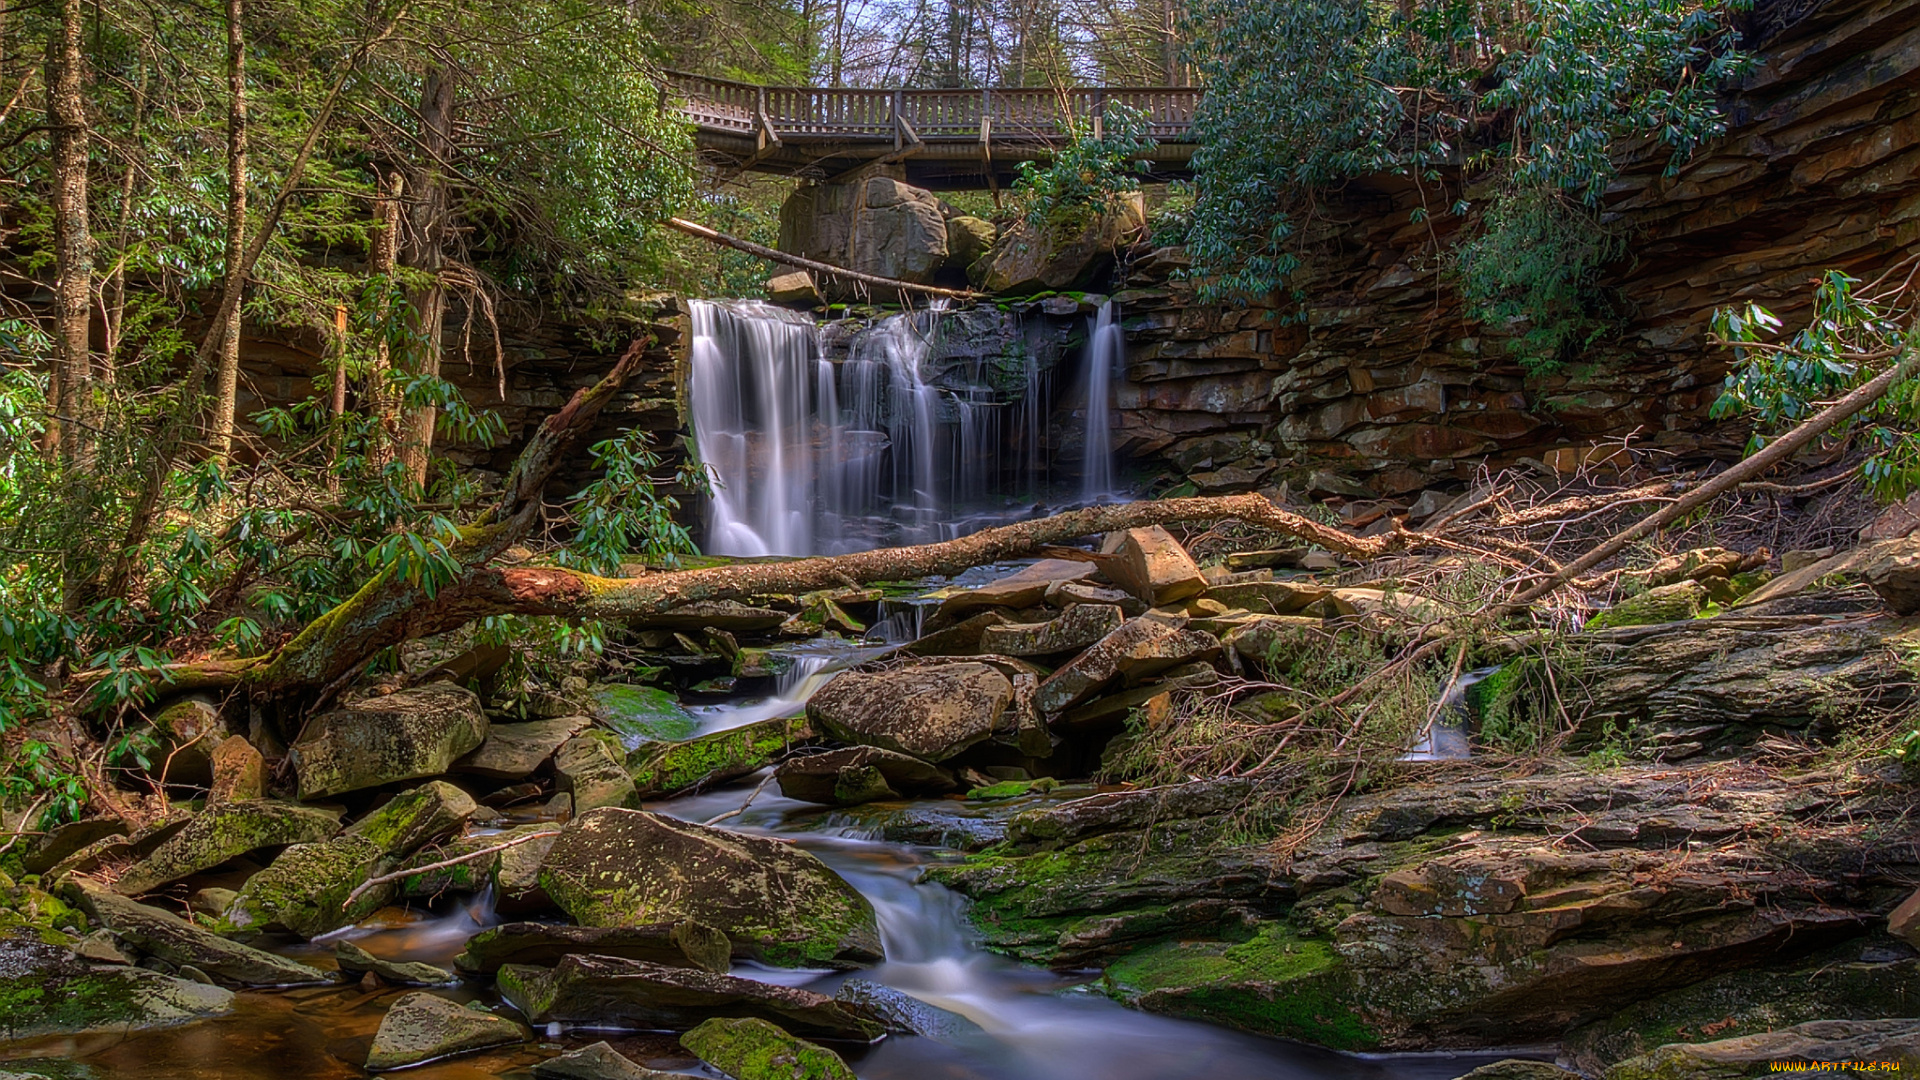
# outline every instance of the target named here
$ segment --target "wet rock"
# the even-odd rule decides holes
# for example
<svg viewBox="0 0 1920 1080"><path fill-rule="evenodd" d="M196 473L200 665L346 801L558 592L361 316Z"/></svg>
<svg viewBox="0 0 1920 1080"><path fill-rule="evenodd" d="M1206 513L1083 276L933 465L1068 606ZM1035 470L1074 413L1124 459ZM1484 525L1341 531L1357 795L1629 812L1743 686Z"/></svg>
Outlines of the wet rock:
<svg viewBox="0 0 1920 1080"><path fill-rule="evenodd" d="M715 1019L709 1020L680 1037L681 1044L717 1070L737 1080L855 1080L855 1074L838 1055L825 1048L796 1037L776 1025L760 1019Z"/></svg>
<svg viewBox="0 0 1920 1080"><path fill-rule="evenodd" d="M986 1038L985 1033L979 1025L964 1016L930 1004L894 988L867 979L849 979L835 992L835 1000L850 1004L879 1019L891 1030L952 1043Z"/></svg>
<svg viewBox="0 0 1920 1080"><path fill-rule="evenodd" d="M262 987L327 982L327 973L296 961L226 939L166 911L109 892L76 887L71 890L76 903L94 924L111 928L124 944L141 953L180 967L190 965L209 975L217 984L230 987Z"/></svg>
<svg viewBox="0 0 1920 1080"><path fill-rule="evenodd" d="M74 939L58 932L25 927L0 928L0 1031L9 1039L23 1039L46 1035L129 1031L174 1025L230 1011L234 996L232 991L135 967L90 963L73 952Z"/></svg>
<svg viewBox="0 0 1920 1080"><path fill-rule="evenodd" d="M1581 1080L1580 1075L1544 1061L1514 1058L1500 1061L1477 1067L1456 1080Z"/></svg>
<svg viewBox="0 0 1920 1080"><path fill-rule="evenodd" d="M1163 640L1181 632L1178 626L1156 618L1143 617L1130 621L1058 669L1041 684L1036 694L1035 705L1046 716L1056 715L1093 696L1120 675L1121 663L1130 656L1150 652Z"/></svg>
<svg viewBox="0 0 1920 1080"><path fill-rule="evenodd" d="M845 742L879 747L938 763L989 737L1012 698L1012 686L1006 677L992 667L977 663L953 663L872 673L846 672L829 681L807 705L808 718L822 729Z"/></svg>
<svg viewBox="0 0 1920 1080"><path fill-rule="evenodd" d="M737 954L784 966L819 964L849 966L878 961L881 951L873 911L865 898L811 854L779 841L679 821L640 811L605 808L586 812L568 825L549 853L539 878L548 895L579 924L589 926L631 926L692 919L726 933Z"/></svg>
<svg viewBox="0 0 1920 1080"><path fill-rule="evenodd" d="M502 900L511 901L526 897L538 890L538 871L559 827L547 822L518 826L490 835L466 835L438 844L403 861L397 869L404 870L455 859L530 836L535 837L493 853L401 879L400 892L408 898L432 898L448 892L478 893L492 886Z"/></svg>
<svg viewBox="0 0 1920 1080"><path fill-rule="evenodd" d="M397 882L369 889L348 905L347 898L360 883L394 870L407 855L431 842L458 831L478 807L464 791L437 780L398 795L329 841L291 846L267 868L248 879L227 915L235 929L254 931L282 929L310 938L353 923L390 902L399 893Z"/></svg>
<svg viewBox="0 0 1920 1080"><path fill-rule="evenodd" d="M418 992L400 998L387 1012L374 1036L365 1066L370 1072L397 1069L457 1054L529 1040L531 1036L525 1027L511 1020L452 1002L430 993Z"/></svg>
<svg viewBox="0 0 1920 1080"><path fill-rule="evenodd" d="M216 866L232 858L266 848L322 841L339 831L338 813L278 801L252 800L213 807L193 817L142 860L127 869L115 883L115 890L125 895L137 895Z"/></svg>
<svg viewBox="0 0 1920 1080"><path fill-rule="evenodd" d="M684 921L624 927L569 926L540 923L509 923L487 929L473 936L454 962L459 971L490 975L506 964L553 966L567 955L584 954L643 961L667 967L683 967L725 974L731 965L731 944L723 932L695 921Z"/></svg>
<svg viewBox="0 0 1920 1080"><path fill-rule="evenodd" d="M1920 537L1909 536L1875 543L1855 566L1858 573L1895 614L1904 616L1920 612Z"/></svg>
<svg viewBox="0 0 1920 1080"><path fill-rule="evenodd" d="M299 797L304 800L445 773L455 760L482 745L489 727L478 696L463 687L442 682L355 702L315 717L289 752L299 777Z"/></svg>
<svg viewBox="0 0 1920 1080"><path fill-rule="evenodd" d="M492 724L480 747L454 764L454 771L502 780L521 780L539 770L565 742L592 722L590 717L576 716L509 724Z"/></svg>
<svg viewBox="0 0 1920 1080"><path fill-rule="evenodd" d="M335 944L334 955L340 971L358 977L371 972L390 985L440 986L455 983L459 980L453 973L434 965L420 962L392 961L374 955L346 940Z"/></svg>
<svg viewBox="0 0 1920 1080"><path fill-rule="evenodd" d="M586 955L569 955L552 968L510 964L498 969L497 980L501 995L533 1023L568 1022L612 1024L649 1029L686 1029L714 1017L755 1017L776 1021L796 1032L830 1038L876 1039L885 1027L859 1009L811 991L716 973L651 964L645 961Z"/></svg>
<svg viewBox="0 0 1920 1080"><path fill-rule="evenodd" d="M1125 618L1117 605L1076 604L1068 607L1055 619L1042 623L1011 623L987 627L980 636L981 651L1020 657L1052 655L1086 648L1120 627Z"/></svg>
<svg viewBox="0 0 1920 1080"><path fill-rule="evenodd" d="M535 1064L531 1069L536 1080L692 1080L683 1074L661 1072L637 1064L614 1050L609 1043L602 1041Z"/></svg>
<svg viewBox="0 0 1920 1080"><path fill-rule="evenodd" d="M625 765L626 751L619 737L607 730L589 729L574 736L559 748L553 759L555 776L562 792L570 795L575 813L581 813L601 806L628 806L638 803L637 788Z"/></svg>
<svg viewBox="0 0 1920 1080"><path fill-rule="evenodd" d="M699 724L671 693L656 687L622 684L598 684L585 691L593 720L616 735L624 749L631 752L646 743L680 741L694 737Z"/></svg>
<svg viewBox="0 0 1920 1080"><path fill-rule="evenodd" d="M822 805L843 806L878 800L946 794L959 787L951 772L916 758L876 747L858 746L795 758L782 764L775 775L783 796Z"/></svg>
<svg viewBox="0 0 1920 1080"><path fill-rule="evenodd" d="M643 748L637 762L629 765L639 798L645 799L714 786L752 773L783 758L797 747L816 741L814 733L804 719L784 718L767 720L717 732L684 742Z"/></svg>
<svg viewBox="0 0 1920 1080"><path fill-rule="evenodd" d="M197 890L189 897L188 904L191 912L215 918L222 917L238 894L236 890L211 886Z"/></svg>
<svg viewBox="0 0 1920 1080"><path fill-rule="evenodd" d="M1167 605L1206 592L1207 583L1198 566L1174 537L1159 525L1125 531L1115 543L1110 537L1107 545L1116 558L1104 564L1105 573L1124 589L1151 606Z"/></svg>
<svg viewBox="0 0 1920 1080"><path fill-rule="evenodd" d="M231 736L220 742L210 755L211 783L206 805L211 808L222 804L261 799L265 791L265 769L263 757L245 737Z"/></svg>
<svg viewBox="0 0 1920 1080"><path fill-rule="evenodd" d="M1837 1063L1860 1062L1888 1063L1901 1072L1920 1067L1920 1019L1888 1019L1855 1021L1837 1020L1816 1021L1780 1030L1697 1044L1669 1044L1640 1057L1619 1063L1606 1071L1605 1080L1718 1080L1777 1074L1777 1062Z"/></svg>

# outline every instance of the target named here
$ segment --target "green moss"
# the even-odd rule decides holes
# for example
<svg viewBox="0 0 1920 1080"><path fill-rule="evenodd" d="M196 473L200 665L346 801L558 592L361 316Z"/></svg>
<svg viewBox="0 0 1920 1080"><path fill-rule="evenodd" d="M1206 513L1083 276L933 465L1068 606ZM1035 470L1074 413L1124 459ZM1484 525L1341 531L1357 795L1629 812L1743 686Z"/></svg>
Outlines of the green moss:
<svg viewBox="0 0 1920 1080"><path fill-rule="evenodd" d="M1298 1039L1343 1050L1364 1050L1379 1045L1380 1037L1357 1013L1351 1003L1351 984L1341 960L1326 941L1300 938L1281 923L1267 923L1249 941L1238 943L1166 942L1123 959L1109 968L1106 977L1109 992L1123 1000L1158 1012L1204 1020L1262 1034Z"/></svg>
<svg viewBox="0 0 1920 1080"><path fill-rule="evenodd" d="M768 1021L756 1018L734 1019L711 1018L680 1037L681 1044L709 1064L737 1080L856 1080L853 1071L833 1051L793 1036Z"/></svg>
<svg viewBox="0 0 1920 1080"><path fill-rule="evenodd" d="M657 687L622 684L598 684L588 689L589 705L595 721L616 734L627 751L649 742L690 740L698 731L698 722L671 693Z"/></svg>
<svg viewBox="0 0 1920 1080"><path fill-rule="evenodd" d="M1049 776L1034 780L1011 780L973 789L966 794L968 799L993 800L1014 798L1030 794L1049 792L1058 786L1058 781Z"/></svg>
<svg viewBox="0 0 1920 1080"><path fill-rule="evenodd" d="M714 733L707 736L662 747L646 746L641 751L642 763L631 767L633 779L643 797L680 791L706 783L714 783L745 775L772 763L796 744L813 736L804 720L796 718L771 720Z"/></svg>

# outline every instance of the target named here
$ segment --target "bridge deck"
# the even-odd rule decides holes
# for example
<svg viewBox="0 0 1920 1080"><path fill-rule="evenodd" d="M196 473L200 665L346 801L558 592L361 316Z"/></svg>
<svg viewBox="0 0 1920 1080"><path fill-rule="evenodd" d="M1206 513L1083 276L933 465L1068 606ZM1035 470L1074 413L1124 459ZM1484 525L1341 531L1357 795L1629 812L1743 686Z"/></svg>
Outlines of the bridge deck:
<svg viewBox="0 0 1920 1080"><path fill-rule="evenodd" d="M721 167L827 179L875 161L899 165L913 182L936 189L983 188L1010 181L1018 162L1045 159L1075 131L1100 131L1108 106L1121 103L1142 111L1158 147L1147 155L1157 176L1182 176L1193 151L1190 126L1202 92L1196 88L1032 88L960 90L903 90L762 86L675 72L670 75L683 115L696 126L696 147Z"/></svg>

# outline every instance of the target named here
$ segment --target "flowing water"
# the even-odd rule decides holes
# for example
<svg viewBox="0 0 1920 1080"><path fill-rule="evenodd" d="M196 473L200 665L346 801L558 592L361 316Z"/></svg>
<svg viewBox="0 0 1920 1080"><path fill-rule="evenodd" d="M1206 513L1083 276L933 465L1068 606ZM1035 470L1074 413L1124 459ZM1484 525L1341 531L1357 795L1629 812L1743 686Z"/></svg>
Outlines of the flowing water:
<svg viewBox="0 0 1920 1080"><path fill-rule="evenodd" d="M1051 489L1055 468L1048 435L1053 382L1028 341L1013 333L1000 352L953 356L943 345L956 317L941 301L926 310L891 315L848 335L844 359L826 357L820 328L802 315L759 302L693 301L689 391L695 449L711 480L704 551L737 556L832 554L945 539L1032 514ZM1113 498L1110 385L1125 344L1110 303L1093 318L1083 360L1089 397L1084 412L1086 461L1078 487L1083 502Z"/></svg>

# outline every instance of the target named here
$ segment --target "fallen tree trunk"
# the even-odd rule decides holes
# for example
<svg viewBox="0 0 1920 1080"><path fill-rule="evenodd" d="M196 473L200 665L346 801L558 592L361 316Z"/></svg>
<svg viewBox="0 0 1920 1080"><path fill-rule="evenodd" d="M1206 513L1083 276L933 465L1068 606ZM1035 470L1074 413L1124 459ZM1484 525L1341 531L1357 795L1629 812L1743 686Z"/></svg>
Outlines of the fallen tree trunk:
<svg viewBox="0 0 1920 1080"><path fill-rule="evenodd" d="M490 615L519 614L620 620L649 616L686 603L797 593L880 581L952 574L1086 536L1151 525L1205 523L1232 518L1276 531L1351 557L1369 559L1406 549L1419 536L1398 531L1364 539L1283 509L1258 494L1174 499L1093 507L979 532L952 541L826 557L739 564L618 579L560 567L490 567L485 564L522 536L537 504L537 486L532 503L516 513L503 509L468 530L472 538L455 552L467 568L460 578L431 594L386 572L270 656L174 666L168 670L171 687L181 689L240 687L277 698L316 695L322 700L356 676L375 653L406 640L443 633ZM514 471L527 484L541 471L528 459L544 452L537 438ZM580 424L562 419L579 401L547 423L558 432Z"/></svg>
<svg viewBox="0 0 1920 1080"><path fill-rule="evenodd" d="M778 263L880 287L958 299L977 299L987 294L901 281L864 273L783 252L719 232L703 225L677 218L669 218L668 225L689 235L757 257Z"/></svg>

